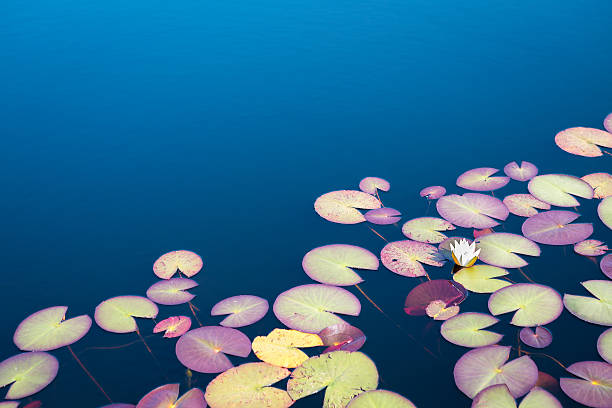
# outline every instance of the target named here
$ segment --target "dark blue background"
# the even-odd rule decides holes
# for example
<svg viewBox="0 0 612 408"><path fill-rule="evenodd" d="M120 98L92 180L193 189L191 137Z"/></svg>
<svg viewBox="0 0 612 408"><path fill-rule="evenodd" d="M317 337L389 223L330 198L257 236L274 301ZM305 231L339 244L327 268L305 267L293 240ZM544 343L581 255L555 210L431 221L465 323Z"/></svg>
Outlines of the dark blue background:
<svg viewBox="0 0 612 408"><path fill-rule="evenodd" d="M378 252L384 243L362 225L346 226L326 223L311 208L316 197L334 189L355 188L364 176L387 177L393 187L382 199L411 218L423 215L427 206L417 194L424 185L443 184L452 191L457 174L474 167L502 167L512 159L536 162L542 173L563 172L578 175L611 170L609 157L587 159L569 155L554 146L554 133L571 126L598 126L612 108L610 1L540 1L533 5L510 2L290 0L280 1L107 1L65 0L24 2L5 0L0 7L0 90L2 282L0 301L0 360L19 352L12 343L13 328L31 312L53 305L70 305L69 317L92 312L100 301L116 295L141 294L156 280L150 266L161 253L182 248L194 250L205 258L196 300L208 325L220 321L206 316L218 299L245 292L274 299L279 292L310 281L301 269L302 255L319 244L352 243ZM469 406L469 400L454 388L451 366L465 350L442 342L443 361L433 362L362 298L363 315L350 321L369 335L364 351L378 364L383 387L402 393L420 407ZM81 358L116 401L136 402L145 392L165 382L140 343L120 350L86 350ZM436 349L438 323L426 330L427 321L402 314L403 298L417 282L382 269L364 273L364 289L399 323ZM528 269L534 278L563 292L585 294L578 281L603 278L594 263L563 249L547 247ZM105 402L65 349L52 352L60 359L60 373L52 385L36 396L48 407L97 407ZM549 352L566 363L597 358L595 342L602 328L587 325L566 313L551 326L556 338ZM173 381L182 381L184 373L173 354L173 341L149 338ZM131 342L136 335L110 335L95 327L74 349ZM584 203L579 212L596 223L594 238L610 240L610 232L594 216L595 203ZM280 325L272 315L244 332L252 338ZM471 296L463 309L485 311L486 296ZM564 373L549 360L538 358L540 368L558 377ZM296 407L320 406L322 393L295 403ZM185 307L162 308L160 317L189 312ZM392 226L379 229L390 239L403 238ZM433 277L448 277L448 269L428 268ZM502 195L525 187L516 181L498 194ZM213 376L196 375L197 385L204 387ZM519 231L520 221L512 215L507 228ZM513 344L516 330L510 329L505 344ZM151 322L141 322L142 332L151 332Z"/></svg>

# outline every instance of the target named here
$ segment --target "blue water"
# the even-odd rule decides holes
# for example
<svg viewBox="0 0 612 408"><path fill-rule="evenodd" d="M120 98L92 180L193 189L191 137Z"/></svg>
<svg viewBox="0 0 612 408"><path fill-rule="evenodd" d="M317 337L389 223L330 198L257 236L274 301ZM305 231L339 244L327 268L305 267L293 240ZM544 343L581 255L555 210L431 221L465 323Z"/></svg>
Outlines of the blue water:
<svg viewBox="0 0 612 408"><path fill-rule="evenodd" d="M454 193L457 174L474 167L502 167L511 160L527 160L539 165L541 173L562 172L580 176L597 171L610 171L610 158L583 158L566 154L553 144L555 133L570 126L597 126L612 109L612 54L610 50L612 3L605 1L539 1L534 6L509 2L295 0L275 1L141 1L41 0L28 3L4 0L0 6L0 91L2 278L0 302L0 361L19 352L11 341L15 326L30 313L52 305L69 305L69 317L92 312L97 304L112 296L143 293L156 279L151 270L152 262L165 251L183 248L199 252L205 263L195 301L208 325L220 321L207 315L213 304L228 296L245 293L265 296L271 303L281 291L310 281L300 268L303 255L316 246L332 243L360 244L378 254L384 243L363 225L346 226L325 222L312 209L316 197L331 190L355 188L363 176L386 177L393 187L382 201L402 211L406 219L424 215L427 206L417 194L422 187L441 183ZM362 316L346 320L365 330L368 340L363 350L378 364L382 388L398 391L420 407L468 407L470 401L453 386L452 366L465 349L440 342L441 361L433 361L351 288L362 299ZM134 334L109 334L94 325L90 333L73 347L114 400L134 403L149 390L166 382L141 343L114 350L84 350L88 347L121 345L137 339ZM403 299L417 282L382 269L364 274L363 288L391 317L435 350L440 336L425 318L410 318L402 312ZM578 281L603 278L596 265L571 251L546 246L528 268L535 279L564 293L585 294ZM52 352L61 362L58 378L35 397L47 407L98 407L106 401L63 348ZM550 326L556 337L548 352L565 363L598 359L594 344L603 328L587 325L566 313ZM153 337L148 340L174 382L184 381L184 370L173 354L174 341ZM612 235L594 215L595 203L583 202L579 212L596 226L594 237L612 242ZM262 321L243 330L251 339L281 325L271 313ZM486 311L486 296L470 296L463 310ZM537 358L539 368L559 378L564 372L548 359ZM297 402L296 408L321 406L321 393ZM508 332L504 344L515 344L516 330L500 322L498 330ZM180 306L161 308L160 317L189 311ZM403 238L392 226L379 229L389 240ZM214 376L194 375L195 385L203 388ZM449 269L427 268L434 277L447 277ZM511 216L506 228L519 232L520 220ZM498 195L525 188L515 182ZM141 321L142 333L150 333L152 322ZM560 395L565 407L576 406Z"/></svg>

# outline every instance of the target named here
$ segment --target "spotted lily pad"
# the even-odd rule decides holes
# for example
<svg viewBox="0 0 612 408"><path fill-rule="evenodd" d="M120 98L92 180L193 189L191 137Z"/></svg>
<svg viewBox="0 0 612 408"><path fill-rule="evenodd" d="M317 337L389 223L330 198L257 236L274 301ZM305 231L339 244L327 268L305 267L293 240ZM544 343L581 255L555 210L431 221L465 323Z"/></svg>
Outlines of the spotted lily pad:
<svg viewBox="0 0 612 408"><path fill-rule="evenodd" d="M520 235L508 233L494 233L481 237L476 240L477 247L481 249L479 256L480 260L490 265L508 268L519 268L527 265L527 262L516 254L532 256L539 256L541 252L539 246L532 241Z"/></svg>
<svg viewBox="0 0 612 408"><path fill-rule="evenodd" d="M445 231L454 230L455 228L452 224L447 221L440 218L432 217L422 217L410 220L405 223L402 228L402 232L406 237L416 241L427 243L440 243L448 237L438 231Z"/></svg>
<svg viewBox="0 0 612 408"><path fill-rule="evenodd" d="M314 204L315 211L323 218L329 221L344 224L354 224L366 221L365 216L357 209L373 209L380 208L381 204L379 200L371 195L362 191L344 190L340 190L327 193L317 198Z"/></svg>
<svg viewBox="0 0 612 408"><path fill-rule="evenodd" d="M595 297L589 297L565 294L563 300L564 305L568 311L577 317L583 320L594 324L598 324L608 326L612 326L612 281L600 280L590 280L580 283Z"/></svg>
<svg viewBox="0 0 612 408"><path fill-rule="evenodd" d="M593 198L602 199L612 195L612 175L604 172L594 173L583 176L581 179L585 181L593 188L594 194Z"/></svg>
<svg viewBox="0 0 612 408"><path fill-rule="evenodd" d="M537 176L530 181L528 185L529 192L536 198L549 204L564 207L573 207L581 205L573 196L576 196L587 199L593 199L593 188L586 182L577 177L563 174L549 174Z"/></svg>
<svg viewBox="0 0 612 408"><path fill-rule="evenodd" d="M580 255L589 256L597 256L605 254L608 249L608 247L602 242L594 239L590 239L579 242L574 245L574 251Z"/></svg>
<svg viewBox="0 0 612 408"><path fill-rule="evenodd" d="M154 274L163 279L169 279L178 271L188 277L190 277L198 273L201 269L203 265L201 257L194 252L182 250L168 252L157 259L153 266Z"/></svg>
<svg viewBox="0 0 612 408"><path fill-rule="evenodd" d="M506 313L516 311L511 321L511 324L524 327L528 327L547 324L557 319L563 310L563 304L560 295L553 289L547 286L536 284L519 283L501 289L491 295L489 299L488 306L491 313L495 316Z"/></svg>
<svg viewBox="0 0 612 408"><path fill-rule="evenodd" d="M374 254L367 250L358 246L339 244L334 245L328 245L316 248L308 252L304 257L302 263L303 268L307 275L314 280L322 283L339 286L353 285L364 281L352 268L371 270L377 270L379 266L378 258Z"/></svg>
<svg viewBox="0 0 612 408"><path fill-rule="evenodd" d="M292 399L297 400L318 392L326 388L323 408L345 407L354 397L365 391L376 389L378 384L378 374L375 364L364 354L360 352L335 351L310 358L293 371L287 385L288 392Z"/></svg>
<svg viewBox="0 0 612 408"><path fill-rule="evenodd" d="M389 242L381 251L381 259L384 266L388 269L395 273L403 276L412 277L425 276L426 273L422 263L433 266L443 266L445 261L434 246L424 243L408 240Z"/></svg>
<svg viewBox="0 0 612 408"><path fill-rule="evenodd" d="M503 202L511 213L518 216L526 217L530 217L538 213L537 209L549 210L551 208L550 204L544 202L536 198L530 194L512 194L504 198Z"/></svg>

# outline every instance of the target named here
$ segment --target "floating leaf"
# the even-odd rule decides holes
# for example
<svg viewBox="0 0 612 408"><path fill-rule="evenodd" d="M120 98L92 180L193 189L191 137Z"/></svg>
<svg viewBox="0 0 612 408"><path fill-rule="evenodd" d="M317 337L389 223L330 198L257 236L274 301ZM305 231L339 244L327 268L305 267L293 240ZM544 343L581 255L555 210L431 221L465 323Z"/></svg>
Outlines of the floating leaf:
<svg viewBox="0 0 612 408"><path fill-rule="evenodd" d="M511 178L518 181L527 181L536 176L538 172L538 168L533 164L526 161L522 161L520 167L516 162L512 162L507 164L504 168L504 173Z"/></svg>
<svg viewBox="0 0 612 408"><path fill-rule="evenodd" d="M225 319L220 322L221 326L236 328L246 326L254 323L262 319L266 314L269 308L268 300L252 295L239 295L224 299L216 304L211 311L211 316L223 315L230 314Z"/></svg>
<svg viewBox="0 0 612 408"><path fill-rule="evenodd" d="M445 187L441 186L432 186L424 188L420 192L420 196L426 198L430 200L434 200L439 198L443 196L446 192L446 191Z"/></svg>
<svg viewBox="0 0 612 408"><path fill-rule="evenodd" d="M359 186L360 190L364 192L372 195L376 194L377 190L385 191L389 191L390 187L390 183L386 180L376 177L366 177L360 181Z"/></svg>
<svg viewBox="0 0 612 408"><path fill-rule="evenodd" d="M579 217L579 214L568 211L551 210L537 214L527 219L522 226L522 232L525 237L538 243L552 245L569 245L583 240L589 237L593 231L593 225L589 223L585 223L569 224Z"/></svg>
<svg viewBox="0 0 612 408"><path fill-rule="evenodd" d="M447 236L437 231L445 231L454 230L455 228L452 224L447 221L440 218L432 217L422 217L410 220L405 223L402 228L402 232L406 237L416 241L427 243L440 243L445 240Z"/></svg>
<svg viewBox="0 0 612 408"><path fill-rule="evenodd" d="M529 192L536 198L549 204L564 207L573 207L581 205L573 196L577 196L587 199L593 199L593 190L589 184L577 177L563 174L549 174L537 176L530 181L528 185Z"/></svg>
<svg viewBox="0 0 612 408"><path fill-rule="evenodd" d="M288 392L292 399L296 400L318 392L327 387L324 399L323 408L330 408L345 407L351 399L365 391L376 389L378 384L378 373L375 365L365 354L358 352L335 351L310 358L293 371L287 385Z"/></svg>
<svg viewBox="0 0 612 408"><path fill-rule="evenodd" d="M189 330L191 326L191 318L184 316L172 316L157 323L153 329L153 333L157 333L165 331L164 338L172 338L181 336Z"/></svg>
<svg viewBox="0 0 612 408"><path fill-rule="evenodd" d="M471 350L464 354L457 362L454 368L454 376L457 387L470 398L474 398L480 391L492 385L501 384L506 384L513 397L517 398L525 394L535 385L538 375L537 365L527 356L523 356L508 362L511 347L492 345Z"/></svg>
<svg viewBox="0 0 612 408"><path fill-rule="evenodd" d="M515 215L525 217L530 217L538 213L537 209L549 210L551 207L549 204L539 200L530 194L512 194L504 198L503 202L510 212Z"/></svg>
<svg viewBox="0 0 612 408"><path fill-rule="evenodd" d="M497 323L500 320L487 314L472 312L468 312L459 314L443 323L440 330L442 336L448 341L454 344L461 346L474 348L492 345L497 343L502 339L503 335L482 329L489 327Z"/></svg>
<svg viewBox="0 0 612 408"><path fill-rule="evenodd" d="M612 279L612 254L607 254L607 255L601 258L600 264L600 268L605 275L609 278Z"/></svg>
<svg viewBox="0 0 612 408"><path fill-rule="evenodd" d="M443 259L434 246L424 243L408 240L390 242L384 246L381 252L381 259L384 266L388 269L395 273L404 276L411 277L426 276L425 268L420 264L423 263L434 266L442 266L444 263Z"/></svg>
<svg viewBox="0 0 612 408"><path fill-rule="evenodd" d="M252 407L285 408L291 406L294 402L286 391L281 389L269 386L291 375L287 369L260 362L255 363L247 363L230 369L220 374L207 385L205 397L211 408L247 408Z"/></svg>
<svg viewBox="0 0 612 408"><path fill-rule="evenodd" d="M233 366L226 354L242 357L246 357L250 354L251 348L251 343L247 336L235 329L231 328L215 326L205 326L190 331L181 336L176 344L176 354L179 361L186 367L192 370L203 373L218 373L227 370Z"/></svg>
<svg viewBox="0 0 612 408"><path fill-rule="evenodd" d="M600 335L597 342L597 348L600 355L604 360L611 364L612 364L612 328L609 328Z"/></svg>
<svg viewBox="0 0 612 408"><path fill-rule="evenodd" d="M574 251L580 255L589 256L597 256L605 254L608 249L608 247L602 242L594 239L590 239L579 242L574 245Z"/></svg>
<svg viewBox="0 0 612 408"><path fill-rule="evenodd" d="M607 147L612 147L612 134L598 129L582 127L573 127L559 132L555 137L555 143L563 150L569 153L576 155L588 157L596 157L604 155L598 146Z"/></svg>
<svg viewBox="0 0 612 408"><path fill-rule="evenodd" d="M612 197L608 197L603 199L598 206L597 211L600 219L608 228L612 229Z"/></svg>
<svg viewBox="0 0 612 408"><path fill-rule="evenodd" d="M310 333L317 333L329 326L340 323L345 323L342 319L334 314L335 313L358 316L361 310L360 302L351 292L338 287L320 284L309 284L292 288L280 294L277 298L273 306L274 313L279 320L289 328Z"/></svg>
<svg viewBox="0 0 612 408"><path fill-rule="evenodd" d="M444 321L457 315L460 310L459 306L447 306L445 302L441 300L434 300L427 306L425 311L427 316L431 317L435 320Z"/></svg>
<svg viewBox="0 0 612 408"><path fill-rule="evenodd" d="M136 408L206 408L206 403L203 392L199 388L194 388L190 390L177 400L179 393L179 383L162 385L148 393L138 402Z"/></svg>
<svg viewBox="0 0 612 408"><path fill-rule="evenodd" d="M505 220L509 214L508 210L499 199L491 196L477 193L466 193L461 196L457 195L449 195L442 197L437 201L436 206L438 213L445 219L454 225L466 228L479 228L477 229L490 228L500 224L494 219Z"/></svg>
<svg viewBox="0 0 612 408"><path fill-rule="evenodd" d="M366 221L364 215L356 209L373 209L380 208L381 204L379 200L371 195L360 191L346 190L340 190L327 193L317 198L314 204L315 211L323 218L329 221L344 224L354 224Z"/></svg>
<svg viewBox="0 0 612 408"><path fill-rule="evenodd" d="M406 297L404 311L410 315L420 316L426 314L426 310L430 303L437 300L441 300L448 306L454 306L460 304L465 298L467 293L463 287L458 283L442 279L430 280L422 283L413 288Z"/></svg>
<svg viewBox="0 0 612 408"><path fill-rule="evenodd" d="M604 120L604 127L608 132L612 133L612 113L610 113Z"/></svg>
<svg viewBox="0 0 612 408"><path fill-rule="evenodd" d="M387 225L392 224L397 222L402 218L400 217L401 213L393 208L386 207L380 208L367 211L364 216L367 221L373 224L382 225Z"/></svg>
<svg viewBox="0 0 612 408"><path fill-rule="evenodd" d="M537 326L534 332L531 328L525 327L521 330L519 335L522 342L531 347L536 348L544 348L549 346L552 342L553 337L551 332L543 326Z"/></svg>
<svg viewBox="0 0 612 408"><path fill-rule="evenodd" d="M64 320L68 308L64 306L56 306L41 310L31 315L21 322L17 328L14 335L13 340L15 344L20 350L27 351L45 351L54 350L74 343L82 338L90 329L92 322L91 318L86 315L75 317L68 320Z"/></svg>
<svg viewBox="0 0 612 408"><path fill-rule="evenodd" d="M194 252L182 250L168 252L157 259L153 266L154 273L160 278L165 279L169 279L178 271L190 278L201 270L203 263L201 257Z"/></svg>
<svg viewBox="0 0 612 408"><path fill-rule="evenodd" d="M516 254L532 256L539 256L541 252L539 246L530 240L520 235L508 233L493 233L482 237L476 240L476 244L481 250L479 257L481 261L494 266L509 268L519 268L527 265L527 262Z"/></svg>
<svg viewBox="0 0 612 408"><path fill-rule="evenodd" d="M475 397L471 406L471 408L516 408L517 406L513 396L511 394L506 384L496 384L488 387L479 392Z"/></svg>
<svg viewBox="0 0 612 408"><path fill-rule="evenodd" d="M322 353L326 353L337 350L352 351L357 351L362 347L366 340L365 334L359 329L346 323L340 323L328 327L319 332L319 336L327 348Z"/></svg>
<svg viewBox="0 0 612 408"><path fill-rule="evenodd" d="M583 320L594 324L598 324L608 326L612 326L612 281L596 280L590 280L581 283L594 297L589 297L565 294L563 300L564 305L568 311L577 317Z"/></svg>
<svg viewBox="0 0 612 408"><path fill-rule="evenodd" d="M492 293L504 287L512 285L512 283L504 280L494 278L507 275L508 273L505 269L487 265L475 265L468 268L463 268L453 275L453 280L461 284L463 287L472 292L479 293Z"/></svg>
<svg viewBox="0 0 612 408"><path fill-rule="evenodd" d="M0 363L0 388L9 386L5 399L19 399L27 397L36 393L42 390L54 380L57 374L59 366L58 360L50 354L43 352L26 352L10 357Z"/></svg>
<svg viewBox="0 0 612 408"><path fill-rule="evenodd" d="M612 195L612 175L604 172L599 173L594 173L583 176L581 179L585 181L593 188L594 194L593 198L602 199Z"/></svg>
<svg viewBox="0 0 612 408"><path fill-rule="evenodd" d="M150 300L146 298L138 296L118 296L102 302L96 307L94 317L97 324L103 329L110 332L119 333L127 333L136 331L138 328L134 317L145 318L155 318L158 313L158 307Z"/></svg>
<svg viewBox="0 0 612 408"><path fill-rule="evenodd" d="M307 275L314 280L323 283L332 285L343 286L354 285L363 281L363 280L352 268L371 270L377 270L379 266L378 258L374 254L367 250L358 246L339 244L318 247L308 252L304 257L302 263L303 268Z"/></svg>
<svg viewBox="0 0 612 408"><path fill-rule="evenodd" d="M456 183L458 186L466 189L477 191L492 191L503 187L509 182L510 178L501 176L494 177L490 177L499 171L497 168L476 168L465 172L458 177Z"/></svg>
<svg viewBox="0 0 612 408"><path fill-rule="evenodd" d="M607 363L595 361L584 361L572 364L567 369L568 372L580 378L560 378L560 385L563 392L575 401L590 407L601 408L609 408L612 400L612 365Z"/></svg>
<svg viewBox="0 0 612 408"><path fill-rule="evenodd" d="M536 386L524 397L519 406L519 408L563 408L557 399L550 393L542 388Z"/></svg>
<svg viewBox="0 0 612 408"><path fill-rule="evenodd" d="M4 401L0 402L0 408L18 408L18 407L20 404L20 402L18 401Z"/></svg>
<svg viewBox="0 0 612 408"><path fill-rule="evenodd" d="M498 315L510 312L516 311L510 323L517 326L528 327L547 324L557 319L563 310L563 304L560 295L553 289L547 286L536 284L518 283L501 289L491 295L488 304L488 308L493 315Z"/></svg>
<svg viewBox="0 0 612 408"><path fill-rule="evenodd" d="M275 329L266 336L258 336L253 340L252 347L253 351L258 358L265 362L276 366L288 368L296 368L309 358L306 354L298 348L321 346L324 344L321 339L317 334L305 333L295 330Z"/></svg>
<svg viewBox="0 0 612 408"><path fill-rule="evenodd" d="M411 401L397 393L385 390L372 390L359 394L357 397L353 398L347 406L347 408L417 408Z"/></svg>
<svg viewBox="0 0 612 408"><path fill-rule="evenodd" d="M176 305L186 303L192 300L196 296L186 291L187 290L198 286L198 283L193 280L184 278L171 278L171 279L159 281L151 286L146 293L147 297L156 303L164 305Z"/></svg>

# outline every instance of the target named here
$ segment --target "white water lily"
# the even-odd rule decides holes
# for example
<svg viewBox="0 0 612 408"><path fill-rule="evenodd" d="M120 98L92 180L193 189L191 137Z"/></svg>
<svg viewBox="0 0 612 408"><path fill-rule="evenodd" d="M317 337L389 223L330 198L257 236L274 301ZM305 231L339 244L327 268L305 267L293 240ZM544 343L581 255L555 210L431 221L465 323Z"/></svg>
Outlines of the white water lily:
<svg viewBox="0 0 612 408"><path fill-rule="evenodd" d="M476 261L481 250L481 249L476 250L475 243L469 244L466 239L461 239L460 241L454 240L454 247L452 242L450 245L453 260L456 264L462 267L471 267Z"/></svg>

